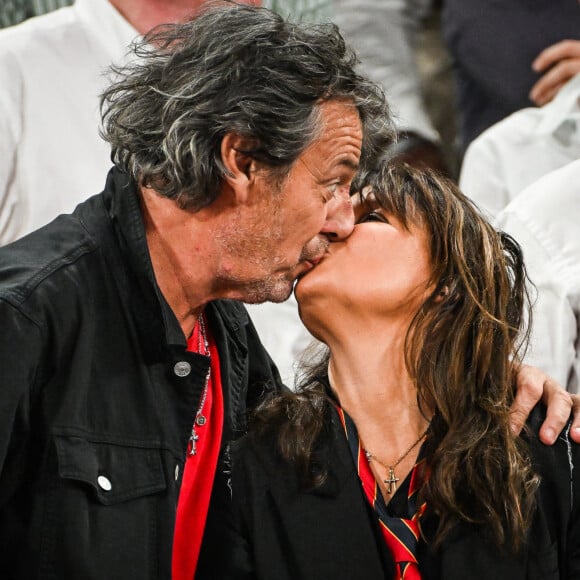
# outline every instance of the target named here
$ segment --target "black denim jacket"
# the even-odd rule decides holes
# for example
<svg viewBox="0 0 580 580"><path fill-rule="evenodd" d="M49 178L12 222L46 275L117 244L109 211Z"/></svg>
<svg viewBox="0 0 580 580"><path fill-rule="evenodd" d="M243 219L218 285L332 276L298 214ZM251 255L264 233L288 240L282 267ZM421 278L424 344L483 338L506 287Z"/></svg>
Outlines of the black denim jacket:
<svg viewBox="0 0 580 580"><path fill-rule="evenodd" d="M125 580L170 579L173 529L187 442L208 364L207 358L185 351L186 342L178 323L154 280L135 186L124 173L112 169L104 192L79 205L73 214L63 216L30 235L0 250L0 579ZM281 388L278 372L260 342L244 307L232 301L215 301L205 310L219 349L224 393L225 419L222 448L246 429L246 412L266 391ZM176 363L185 361L192 367L187 377L173 372Z"/></svg>

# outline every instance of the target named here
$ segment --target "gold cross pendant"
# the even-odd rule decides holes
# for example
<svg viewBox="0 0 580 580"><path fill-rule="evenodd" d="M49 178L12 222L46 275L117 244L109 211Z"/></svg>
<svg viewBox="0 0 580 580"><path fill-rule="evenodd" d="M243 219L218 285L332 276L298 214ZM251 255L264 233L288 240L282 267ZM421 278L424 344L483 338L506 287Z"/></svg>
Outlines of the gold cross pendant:
<svg viewBox="0 0 580 580"><path fill-rule="evenodd" d="M393 467L389 467L389 474L388 478L384 480L384 482L387 486L386 490L388 494L392 494L397 488L397 483L400 479L395 476L395 473Z"/></svg>

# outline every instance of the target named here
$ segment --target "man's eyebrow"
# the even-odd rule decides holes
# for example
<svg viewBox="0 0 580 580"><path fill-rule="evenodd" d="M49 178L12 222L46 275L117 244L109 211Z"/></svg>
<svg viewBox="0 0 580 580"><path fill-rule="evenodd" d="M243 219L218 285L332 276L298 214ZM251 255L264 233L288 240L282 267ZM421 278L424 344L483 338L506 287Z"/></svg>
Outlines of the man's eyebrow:
<svg viewBox="0 0 580 580"><path fill-rule="evenodd" d="M357 172L359 168L359 163L352 160L352 158L348 157L344 157L338 161L338 165L344 166L350 169L355 172Z"/></svg>

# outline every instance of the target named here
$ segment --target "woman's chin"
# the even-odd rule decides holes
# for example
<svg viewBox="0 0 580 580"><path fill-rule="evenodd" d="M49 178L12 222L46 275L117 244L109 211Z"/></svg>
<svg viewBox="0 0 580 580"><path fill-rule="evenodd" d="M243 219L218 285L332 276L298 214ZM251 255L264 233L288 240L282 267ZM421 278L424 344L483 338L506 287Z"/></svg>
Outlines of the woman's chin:
<svg viewBox="0 0 580 580"><path fill-rule="evenodd" d="M307 296L308 290L307 288L308 284L306 281L306 289L305 286L304 281L312 271L308 271L297 278L293 290L294 294L299 304L302 298L306 294Z"/></svg>

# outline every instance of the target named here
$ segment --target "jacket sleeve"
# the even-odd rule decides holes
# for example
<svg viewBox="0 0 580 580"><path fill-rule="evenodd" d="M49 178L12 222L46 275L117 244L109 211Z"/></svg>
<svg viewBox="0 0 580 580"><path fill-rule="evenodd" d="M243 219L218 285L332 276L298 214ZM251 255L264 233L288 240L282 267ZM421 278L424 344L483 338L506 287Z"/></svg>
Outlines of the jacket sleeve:
<svg viewBox="0 0 580 580"><path fill-rule="evenodd" d="M580 579L580 446L572 441L569 435L570 424L560 434L555 444L550 446L541 443L537 434L546 413L544 405L540 404L532 412L528 421L528 432L525 436L529 442L534 469L541 479L537 498L538 504L535 521L531 531L531 544L530 560L536 568L546 566L549 554L558 561L544 571L553 571L556 565L560 579Z"/></svg>
<svg viewBox="0 0 580 580"><path fill-rule="evenodd" d="M0 505L9 499L10 489L14 489L17 480L24 470L26 463L22 458L30 456L24 451L31 440L31 430L34 423L32 417L34 410L34 387L39 375L39 362L42 357L42 343L40 327L11 304L0 298L0 472ZM19 457L19 461L9 462L10 457Z"/></svg>
<svg viewBox="0 0 580 580"><path fill-rule="evenodd" d="M568 534L567 552L568 558L568 565L567 576L570 580L580 578L580 446L569 439L569 452L571 475L571 505L570 522Z"/></svg>

